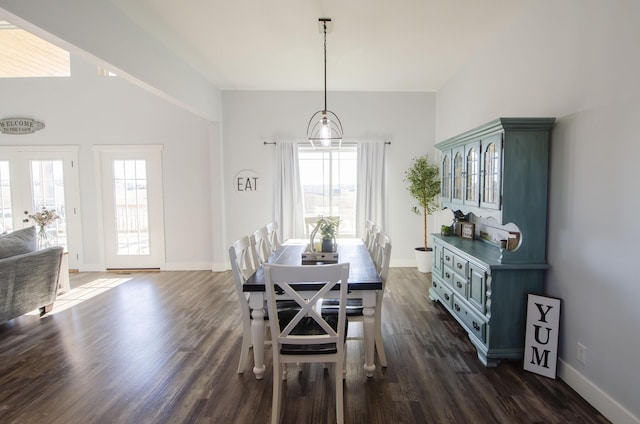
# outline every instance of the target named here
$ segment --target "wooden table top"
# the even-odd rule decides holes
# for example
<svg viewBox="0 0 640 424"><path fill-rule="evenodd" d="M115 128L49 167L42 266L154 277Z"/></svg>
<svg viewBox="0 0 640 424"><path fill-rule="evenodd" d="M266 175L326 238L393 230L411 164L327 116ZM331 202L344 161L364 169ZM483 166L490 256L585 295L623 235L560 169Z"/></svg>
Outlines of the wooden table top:
<svg viewBox="0 0 640 424"><path fill-rule="evenodd" d="M338 260L339 263L349 262L350 266L348 283L349 285L349 290L382 290L382 282L379 276L371 256L367 248L364 244L361 239L339 239L337 244ZM267 262L270 263L286 265L302 265L302 254L305 250L308 244L308 240L290 240L285 243L268 258ZM248 292L265 292L265 278L263 268L261 265L256 272L249 279L243 286L243 291Z"/></svg>

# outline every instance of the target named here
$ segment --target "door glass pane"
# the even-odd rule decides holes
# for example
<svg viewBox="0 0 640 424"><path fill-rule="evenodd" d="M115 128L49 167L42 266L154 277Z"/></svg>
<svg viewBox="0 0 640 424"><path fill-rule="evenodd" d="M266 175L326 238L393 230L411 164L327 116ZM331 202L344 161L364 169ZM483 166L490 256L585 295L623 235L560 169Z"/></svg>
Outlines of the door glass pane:
<svg viewBox="0 0 640 424"><path fill-rule="evenodd" d="M48 210L54 210L59 218L47 225L45 229L50 244L62 246L67 248L67 241L66 218L63 164L63 160L31 160L32 208L34 213L40 212L44 208Z"/></svg>
<svg viewBox="0 0 640 424"><path fill-rule="evenodd" d="M118 246L117 255L150 255L147 197L147 183L146 162L142 160L113 160L116 225Z"/></svg>
<svg viewBox="0 0 640 424"><path fill-rule="evenodd" d="M0 234L9 231L13 231L13 229L11 195L11 190L9 170L9 161L0 161Z"/></svg>

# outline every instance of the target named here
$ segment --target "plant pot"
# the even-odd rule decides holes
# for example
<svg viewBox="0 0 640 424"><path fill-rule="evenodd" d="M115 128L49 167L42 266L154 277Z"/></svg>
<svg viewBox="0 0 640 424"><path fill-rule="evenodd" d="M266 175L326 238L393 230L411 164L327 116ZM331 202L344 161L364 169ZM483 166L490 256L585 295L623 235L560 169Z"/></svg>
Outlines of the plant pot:
<svg viewBox="0 0 640 424"><path fill-rule="evenodd" d="M322 243L321 250L323 252L333 252L334 250L334 244L332 239L322 239Z"/></svg>
<svg viewBox="0 0 640 424"><path fill-rule="evenodd" d="M427 273L431 272L433 263L433 249L428 247L425 251L425 247L418 247L414 249L418 271L423 273Z"/></svg>

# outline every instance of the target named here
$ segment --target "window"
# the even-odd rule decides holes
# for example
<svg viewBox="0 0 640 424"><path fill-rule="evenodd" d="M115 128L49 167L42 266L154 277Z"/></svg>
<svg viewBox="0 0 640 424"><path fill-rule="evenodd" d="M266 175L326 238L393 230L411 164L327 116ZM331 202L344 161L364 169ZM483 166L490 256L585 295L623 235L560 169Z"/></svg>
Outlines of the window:
<svg viewBox="0 0 640 424"><path fill-rule="evenodd" d="M114 77L118 75L115 73L103 67L99 66L95 69L97 69L97 75L101 77Z"/></svg>
<svg viewBox="0 0 640 424"><path fill-rule="evenodd" d="M69 52L56 46L5 21L0 21L0 78L31 77L70 77L70 56Z"/></svg>
<svg viewBox="0 0 640 424"><path fill-rule="evenodd" d="M340 150L316 150L307 146L298 147L300 175L304 201L304 211L305 217L328 216L339 216L341 220L338 237L355 237L356 233L357 154L356 145L348 146L343 145Z"/></svg>

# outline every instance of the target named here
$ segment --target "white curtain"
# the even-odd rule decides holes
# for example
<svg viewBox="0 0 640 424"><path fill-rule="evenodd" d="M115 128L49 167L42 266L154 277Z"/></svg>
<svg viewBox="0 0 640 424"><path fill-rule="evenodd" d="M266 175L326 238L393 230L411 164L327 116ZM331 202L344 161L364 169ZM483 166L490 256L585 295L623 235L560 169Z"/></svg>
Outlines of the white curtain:
<svg viewBox="0 0 640 424"><path fill-rule="evenodd" d="M360 142L357 144L358 158L358 163L356 217L356 237L363 237L365 225L367 220L371 220L385 231L386 227L385 216L385 142L371 141L373 142Z"/></svg>
<svg viewBox="0 0 640 424"><path fill-rule="evenodd" d="M304 238L304 220L302 187L300 181L298 154L297 143L278 141L275 146L276 150L276 159L274 217L278 221L280 232L281 240L286 240L290 238Z"/></svg>

